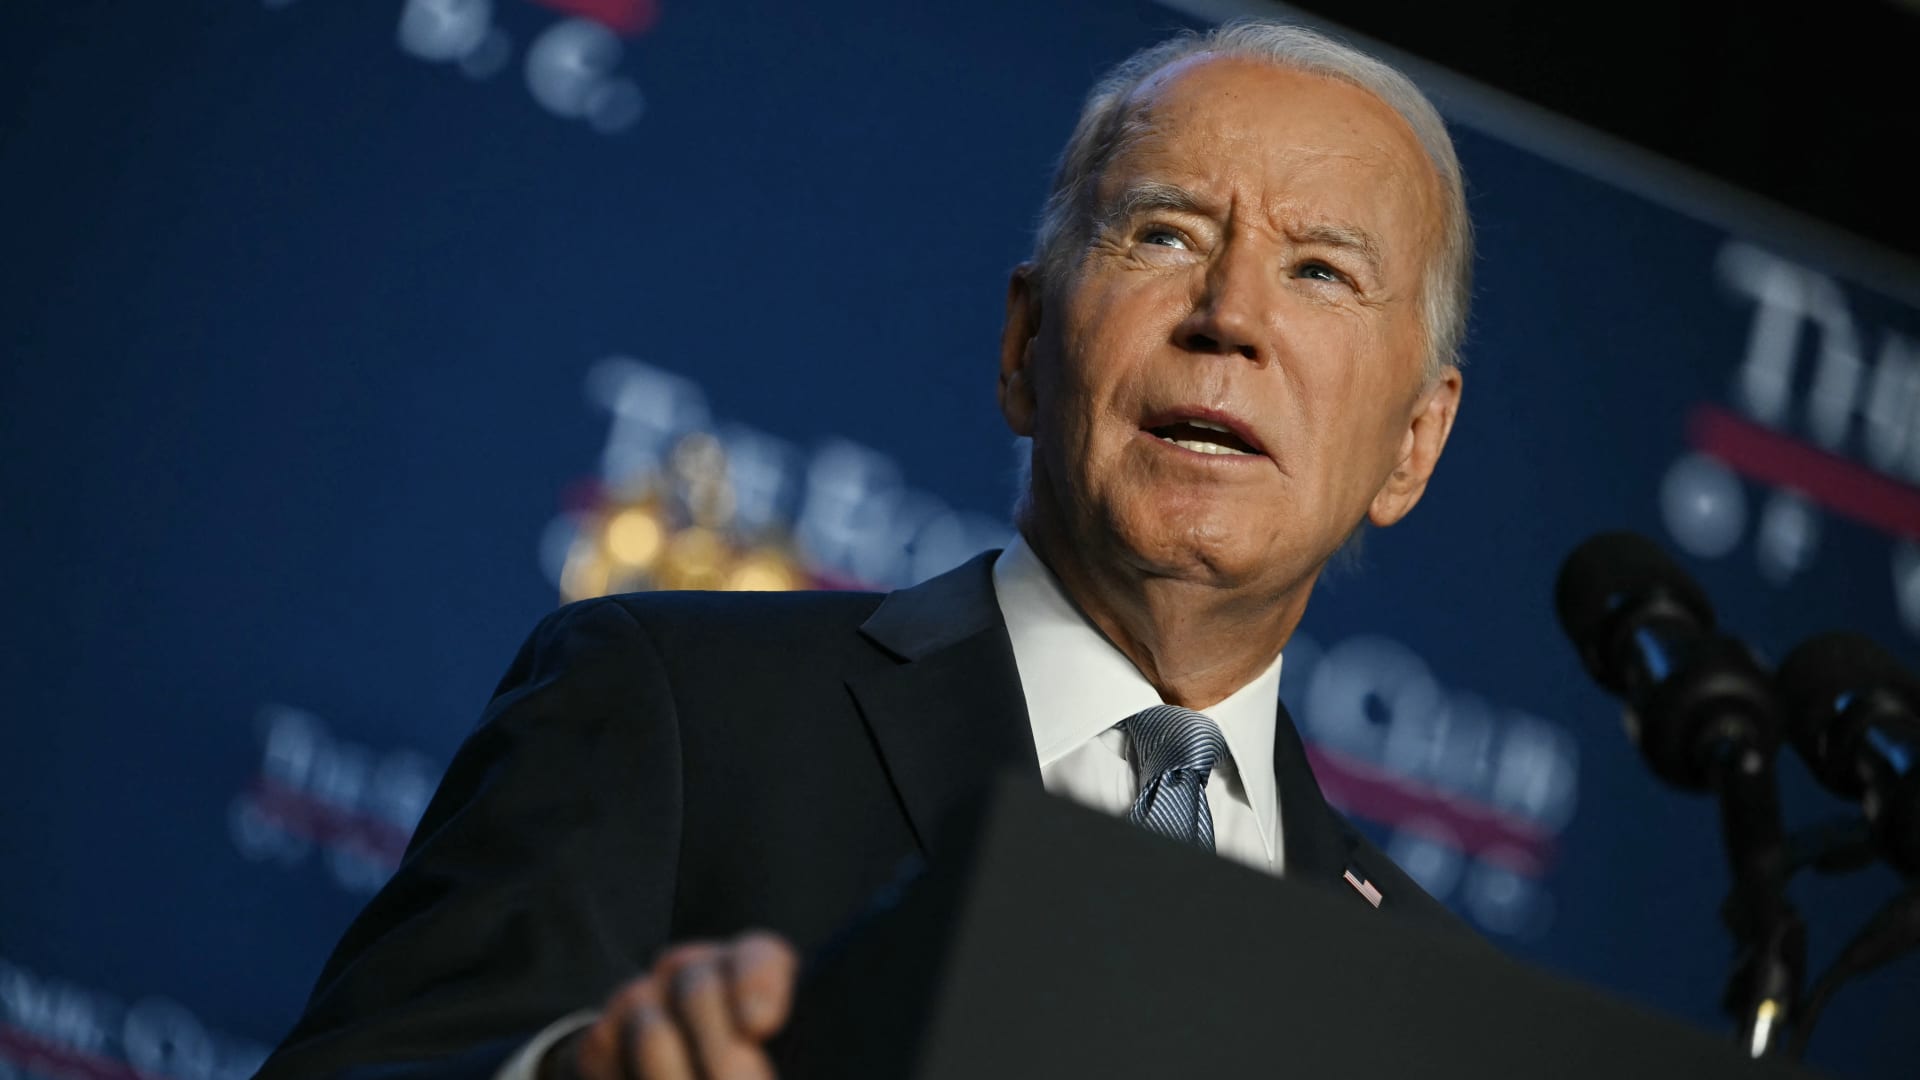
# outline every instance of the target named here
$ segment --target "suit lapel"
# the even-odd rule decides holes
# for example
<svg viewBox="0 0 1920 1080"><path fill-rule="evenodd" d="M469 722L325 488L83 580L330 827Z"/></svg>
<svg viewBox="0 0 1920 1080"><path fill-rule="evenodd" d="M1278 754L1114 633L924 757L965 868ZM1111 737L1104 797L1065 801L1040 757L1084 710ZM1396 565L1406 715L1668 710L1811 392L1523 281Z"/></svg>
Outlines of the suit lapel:
<svg viewBox="0 0 1920 1080"><path fill-rule="evenodd" d="M992 590L992 551L923 584L890 594L859 631L884 654L877 664L849 676L847 682L881 755L922 850L929 852L947 815L1002 770L1012 768L1038 782L1040 775L1031 726L1008 634ZM1327 804L1312 773L1303 744L1287 709L1276 702L1274 757L1287 876L1347 888L1340 880L1354 858L1354 845L1342 820Z"/></svg>
<svg viewBox="0 0 1920 1080"><path fill-rule="evenodd" d="M1274 744L1274 768L1278 787L1286 876L1325 884L1339 883L1351 860L1353 848L1344 825L1326 801L1312 773L1300 736L1284 704L1276 704L1276 730Z"/></svg>
<svg viewBox="0 0 1920 1080"><path fill-rule="evenodd" d="M1008 634L992 589L992 552L923 584L891 594L859 629L890 661L849 676L847 682L874 739L923 852L931 852L938 829L949 813L1003 769L1013 768L1037 782L1040 777L1031 728Z"/></svg>

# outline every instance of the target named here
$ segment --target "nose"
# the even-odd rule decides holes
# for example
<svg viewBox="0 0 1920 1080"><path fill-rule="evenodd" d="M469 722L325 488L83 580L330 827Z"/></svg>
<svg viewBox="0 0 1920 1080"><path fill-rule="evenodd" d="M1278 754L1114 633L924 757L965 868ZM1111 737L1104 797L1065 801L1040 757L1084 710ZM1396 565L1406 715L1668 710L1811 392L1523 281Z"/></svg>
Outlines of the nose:
<svg viewBox="0 0 1920 1080"><path fill-rule="evenodd" d="M1175 342L1185 350L1206 355L1241 356L1263 367L1270 360L1270 347L1265 340L1264 327L1272 299L1270 270L1240 244L1228 243L1209 265L1190 314L1176 327Z"/></svg>

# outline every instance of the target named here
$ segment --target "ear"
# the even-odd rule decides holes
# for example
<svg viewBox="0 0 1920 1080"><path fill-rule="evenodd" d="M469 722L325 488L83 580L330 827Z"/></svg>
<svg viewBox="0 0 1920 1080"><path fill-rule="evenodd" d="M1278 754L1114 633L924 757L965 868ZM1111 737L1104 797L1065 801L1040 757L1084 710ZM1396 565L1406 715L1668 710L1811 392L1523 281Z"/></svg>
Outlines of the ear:
<svg viewBox="0 0 1920 1080"><path fill-rule="evenodd" d="M1368 517L1375 526L1387 527L1404 518L1420 500L1433 473L1452 429L1461 397L1463 381L1458 367L1448 365L1416 402L1403 439L1399 461L1370 505Z"/></svg>
<svg viewBox="0 0 1920 1080"><path fill-rule="evenodd" d="M1002 334L998 401L1008 426L1017 436L1033 435L1036 404L1030 367L1034 340L1039 330L1041 315L1041 296L1032 263L1023 263L1013 270L1008 285L1007 312Z"/></svg>

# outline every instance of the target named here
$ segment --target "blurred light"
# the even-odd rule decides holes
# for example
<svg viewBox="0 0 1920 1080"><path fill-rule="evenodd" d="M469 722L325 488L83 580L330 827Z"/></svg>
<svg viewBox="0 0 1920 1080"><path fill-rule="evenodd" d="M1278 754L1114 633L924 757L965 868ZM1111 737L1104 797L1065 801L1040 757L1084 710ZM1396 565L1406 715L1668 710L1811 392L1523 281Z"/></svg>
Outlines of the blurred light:
<svg viewBox="0 0 1920 1080"><path fill-rule="evenodd" d="M609 584L609 566L592 545L581 544L569 559L562 573L561 588L563 600L570 601L605 595Z"/></svg>
<svg viewBox="0 0 1920 1080"><path fill-rule="evenodd" d="M1818 546L1821 524L1818 510L1798 493L1783 489L1775 491L1769 498L1762 513L1757 538L1757 553L1760 572L1772 585L1783 585L1809 565Z"/></svg>
<svg viewBox="0 0 1920 1080"><path fill-rule="evenodd" d="M594 92L606 83L621 60L623 50L620 41L606 28L591 20L575 18L558 22L538 36L528 50L525 73L528 89L539 103L557 116L572 118L585 115Z"/></svg>
<svg viewBox="0 0 1920 1080"><path fill-rule="evenodd" d="M1892 562L1894 589L1898 611L1910 631L1920 635L1920 548L1910 541L1903 540L1895 544Z"/></svg>
<svg viewBox="0 0 1920 1080"><path fill-rule="evenodd" d="M660 586L666 589L718 589L725 584L724 564L727 557L726 546L720 535L709 529L695 527L679 532L669 542L659 570Z"/></svg>
<svg viewBox="0 0 1920 1080"><path fill-rule="evenodd" d="M1731 552L1740 542L1747 525L1748 507L1739 479L1719 461L1697 454L1686 454L1675 461L1661 481L1660 500L1666 527L1678 546L1691 555L1703 558L1718 558Z"/></svg>
<svg viewBox="0 0 1920 1080"><path fill-rule="evenodd" d="M492 0L407 0L396 33L402 50L421 59L435 62L459 60L483 44L492 26Z"/></svg>
<svg viewBox="0 0 1920 1080"><path fill-rule="evenodd" d="M665 531L656 516L646 508L634 507L620 511L608 523L604 532L606 552L613 560L633 567L648 567L657 559L665 543Z"/></svg>
<svg viewBox="0 0 1920 1080"><path fill-rule="evenodd" d="M726 589L742 591L789 591L798 587L799 582L790 559L775 551L763 551L750 554L735 565L727 579Z"/></svg>
<svg viewBox="0 0 1920 1080"><path fill-rule="evenodd" d="M695 524L707 527L719 527L728 524L733 517L734 503L725 450L715 436L705 432L693 432L681 438L672 451L669 464L674 481Z"/></svg>

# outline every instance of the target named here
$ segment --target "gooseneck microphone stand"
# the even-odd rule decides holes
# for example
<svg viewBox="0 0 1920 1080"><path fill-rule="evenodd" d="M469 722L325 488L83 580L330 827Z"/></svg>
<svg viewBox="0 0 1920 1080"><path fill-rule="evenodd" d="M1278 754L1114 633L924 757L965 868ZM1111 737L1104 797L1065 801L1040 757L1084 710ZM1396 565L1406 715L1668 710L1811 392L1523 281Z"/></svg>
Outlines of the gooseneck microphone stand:
<svg viewBox="0 0 1920 1080"><path fill-rule="evenodd" d="M1564 563L1554 591L1559 619L1595 682L1624 701L1629 733L1655 775L1676 787L1715 794L1733 886L1720 912L1736 943L1735 963L1721 1003L1738 1023L1741 1043L1751 1057L1800 1054L1822 1009L1845 981L1920 948L1920 683L1890 654L1862 635L1836 631L1804 641L1772 673L1745 644L1718 629L1705 592L1651 541L1632 533L1604 533L1581 544ZM1882 859L1906 878L1906 887L1859 930L1804 998L1806 927L1786 896L1788 880L1804 868L1830 874L1851 872ZM1820 782L1842 798L1859 801L1862 815L1820 824L1786 836L1774 766L1783 731Z"/></svg>
<svg viewBox="0 0 1920 1080"><path fill-rule="evenodd" d="M1751 1058L1763 1057L1781 1048L1796 1021L1805 968L1806 932L1803 920L1784 895L1792 867L1791 854L1784 835L1772 755L1755 746L1725 741L1716 744L1707 767L1718 798L1721 823L1733 884L1720 912L1737 945L1734 965L1721 1004L1737 1023L1739 1041Z"/></svg>
<svg viewBox="0 0 1920 1080"><path fill-rule="evenodd" d="M1735 963L1722 1002L1738 1025L1741 1044L1753 1058L1775 1051L1794 1019L1804 969L1805 928L1784 892L1793 861L1782 823L1774 764L1781 733L1781 708L1770 675L1742 642L1715 629L1714 611L1703 590L1650 541L1631 533L1612 533L1590 538L1567 559L1556 585L1556 609L1593 679L1624 702L1628 731L1655 775L1678 788L1715 794L1733 884L1721 914L1736 944Z"/></svg>
<svg viewBox="0 0 1920 1080"><path fill-rule="evenodd" d="M1905 887L1858 930L1807 993L1794 1025L1790 1056L1802 1054L1820 1014L1843 983L1920 948L1920 685L1896 657L1865 636L1843 631L1820 634L1796 646L1779 665L1776 682L1787 710L1787 734L1816 779L1836 795L1858 804L1861 813L1797 833L1795 868L1809 866L1823 873L1846 873L1882 861L1905 878Z"/></svg>

